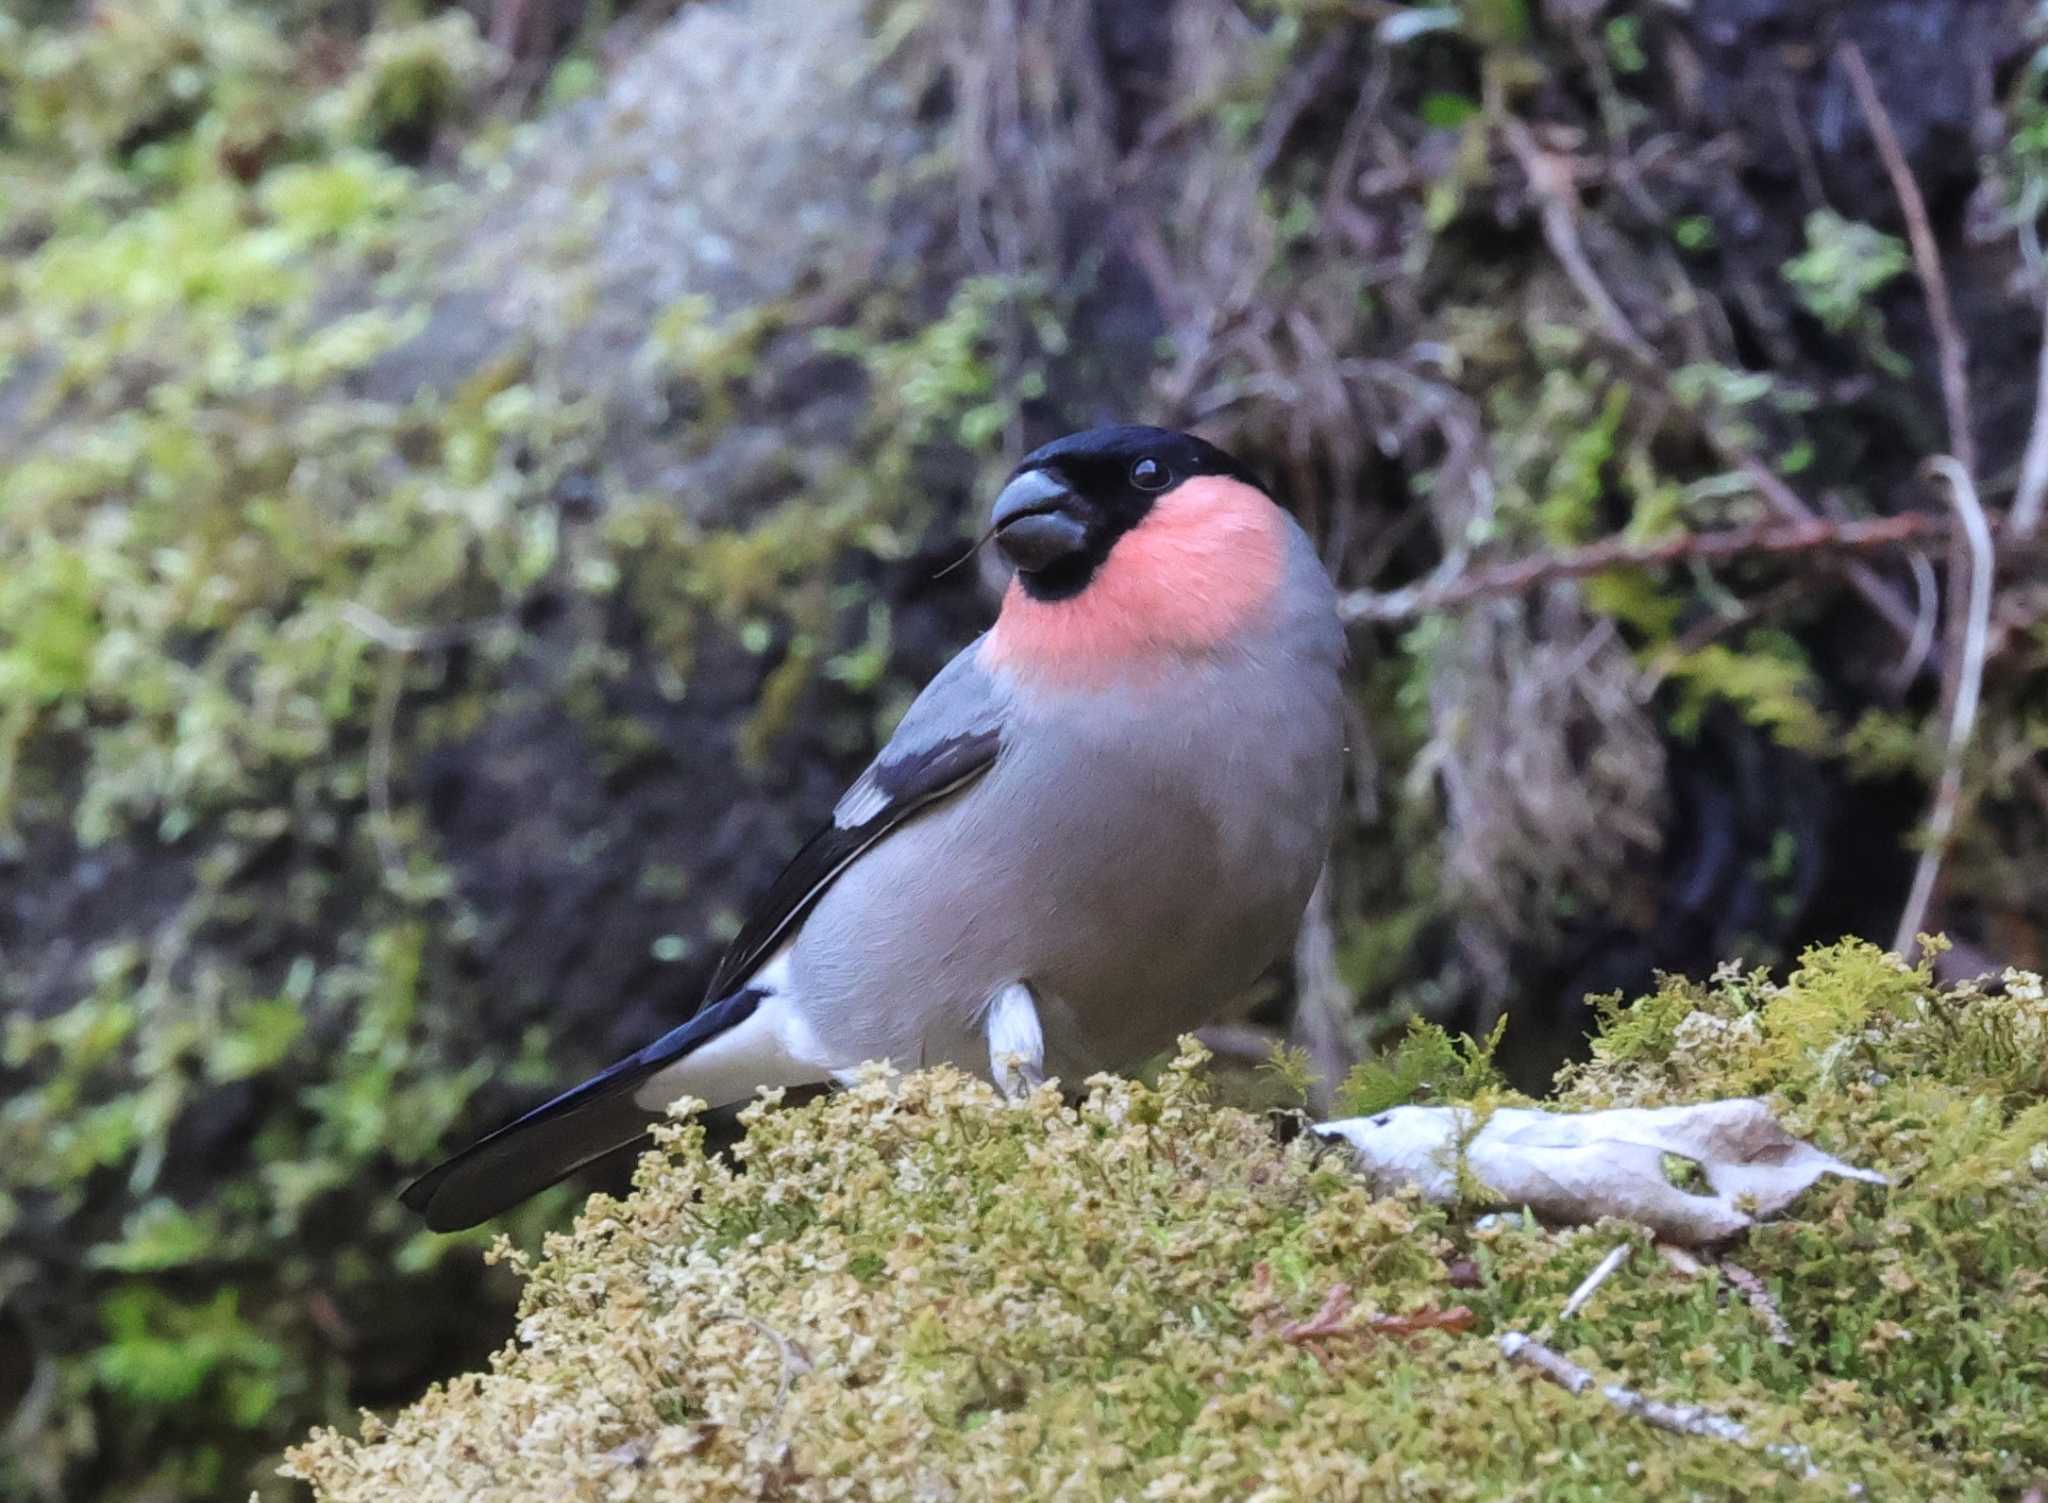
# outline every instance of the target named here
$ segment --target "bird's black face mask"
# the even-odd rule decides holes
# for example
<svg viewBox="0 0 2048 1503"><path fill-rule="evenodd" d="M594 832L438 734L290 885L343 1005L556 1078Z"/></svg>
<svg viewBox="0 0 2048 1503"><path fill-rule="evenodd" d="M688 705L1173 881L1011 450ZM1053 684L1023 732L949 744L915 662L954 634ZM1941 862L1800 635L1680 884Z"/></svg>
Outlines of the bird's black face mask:
<svg viewBox="0 0 2048 1503"><path fill-rule="evenodd" d="M1082 591L1119 538L1143 521L1159 497L1197 476L1226 476L1264 490L1246 468L1226 452L1192 435L1153 427L1123 426L1090 430L1047 445L1026 456L995 501L990 525L998 548L1012 564L1026 593L1044 602L1069 598Z"/></svg>

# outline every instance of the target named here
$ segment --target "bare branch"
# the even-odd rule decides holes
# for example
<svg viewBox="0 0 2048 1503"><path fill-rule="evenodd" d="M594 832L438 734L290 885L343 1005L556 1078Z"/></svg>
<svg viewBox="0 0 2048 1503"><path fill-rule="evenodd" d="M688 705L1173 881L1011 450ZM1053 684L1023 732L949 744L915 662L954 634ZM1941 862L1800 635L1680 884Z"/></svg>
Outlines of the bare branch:
<svg viewBox="0 0 2048 1503"><path fill-rule="evenodd" d="M1632 1249L1632 1244L1624 1242L1613 1248L1570 1295L1559 1316L1560 1321L1569 1320L1586 1304L1613 1273L1620 1268Z"/></svg>
<svg viewBox="0 0 2048 1503"><path fill-rule="evenodd" d="M1917 679L1933 654L1938 625L1940 591L1934 568L1924 551L1915 549L1908 552L1906 561L1911 572L1915 589L1916 623L1914 632L1897 664L1886 676L1886 685L1895 696L1902 696Z"/></svg>
<svg viewBox="0 0 2048 1503"><path fill-rule="evenodd" d="M714 1311L706 1324L729 1322L745 1324L774 1343L779 1357L778 1388L772 1411L757 1426L757 1433L766 1431L778 1423L785 1408L795 1378L813 1371L815 1364L804 1349L789 1337L758 1317L746 1311L734 1308Z"/></svg>
<svg viewBox="0 0 2048 1503"><path fill-rule="evenodd" d="M441 627L419 628L400 625L362 604L350 600L337 606L336 613L345 624L388 651L378 677L367 757L367 789L373 816L372 833L387 882L402 889L407 875L406 859L399 843L392 791L397 717L402 701L407 660L415 654L444 650L475 639L510 618L505 613Z"/></svg>
<svg viewBox="0 0 2048 1503"><path fill-rule="evenodd" d="M1627 358L1637 373L1678 407L1661 357L1636 330L1600 278L1585 250L1578 229L1578 199L1567 161L1538 147L1529 128L1509 113L1490 84L1488 107L1539 201L1540 224L1548 247L1595 315L1603 337ZM1768 505L1787 521L1802 522L1814 519L1817 512L1756 455L1734 441L1712 421L1701 420L1698 434L1724 461L1740 469ZM1916 616L1896 590L1867 566L1853 563L1845 572L1852 586L1905 643L1913 640Z"/></svg>
<svg viewBox="0 0 2048 1503"><path fill-rule="evenodd" d="M1901 956L1909 953L1926 920L1943 859L1955 825L1962 792L1963 764L1974 727L1988 647L1995 564L1995 552L1990 528L1968 468L1952 457L1941 456L1929 461L1928 468L1945 480L1968 549L1970 570L1965 623L1943 765L1908 899L1892 946Z"/></svg>
<svg viewBox="0 0 2048 1503"><path fill-rule="evenodd" d="M1434 575L1421 586L1383 594L1363 590L1350 592L1340 600L1340 613L1346 621L1399 622L1495 596L1522 593L1555 580L1582 577L1621 567L1653 568L1681 562L1796 555L1819 552L1858 552L1888 550L1943 537L1950 529L1949 520L1927 513L1911 513L1866 521L1835 522L1819 518L1702 533L1683 533L1645 543L1615 537L1559 554L1543 554L1444 580Z"/></svg>
<svg viewBox="0 0 2048 1503"><path fill-rule="evenodd" d="M1745 1301L1763 1323L1774 1345L1793 1345L1792 1333L1768 1288L1760 1277L1743 1266L1724 1258L1717 1263L1718 1271L1743 1295Z"/></svg>
<svg viewBox="0 0 2048 1503"><path fill-rule="evenodd" d="M1837 54L1855 93L1903 215L1917 275L1922 287L1937 345L1941 384L1952 453L1973 476L1978 471L1971 427L1967 372L1967 347L1953 311L1940 254L1923 198L1859 47L1845 41Z"/></svg>
<svg viewBox="0 0 2048 1503"><path fill-rule="evenodd" d="M380 668L367 756L367 784L372 813L371 830L387 883L395 890L404 890L408 866L398 838L392 790L396 720L402 696L408 653L396 650L386 655Z"/></svg>
<svg viewBox="0 0 2048 1503"><path fill-rule="evenodd" d="M1599 319L1611 341L1621 346L1639 363L1652 367L1659 361L1655 351L1642 339L1600 278L1585 251L1577 226L1579 204L1569 158L1542 150L1525 124L1511 115L1501 115L1502 132L1538 199L1540 221L1546 242L1577 291Z"/></svg>
<svg viewBox="0 0 2048 1503"><path fill-rule="evenodd" d="M411 627L398 624L358 602L348 601L336 606L336 614L345 623L372 641L396 653L411 654L443 650L474 640L510 619L508 612L437 627Z"/></svg>
<svg viewBox="0 0 2048 1503"><path fill-rule="evenodd" d="M1499 1348L1510 1362L1530 1366L1571 1393L1578 1394L1598 1386L1602 1398L1625 1414L1675 1434L1718 1440L1745 1447L1756 1445L1746 1425L1699 1405L1675 1405L1654 1399L1621 1384L1600 1384L1594 1374L1523 1332L1509 1331L1497 1337ZM1760 1449L1766 1454L1797 1467L1809 1479L1819 1475L1805 1446L1773 1443Z"/></svg>
<svg viewBox="0 0 2048 1503"><path fill-rule="evenodd" d="M1201 1044L1220 1060L1256 1067L1270 1066L1284 1042L1280 1036L1267 1029L1246 1023L1217 1023L1198 1028L1194 1033Z"/></svg>

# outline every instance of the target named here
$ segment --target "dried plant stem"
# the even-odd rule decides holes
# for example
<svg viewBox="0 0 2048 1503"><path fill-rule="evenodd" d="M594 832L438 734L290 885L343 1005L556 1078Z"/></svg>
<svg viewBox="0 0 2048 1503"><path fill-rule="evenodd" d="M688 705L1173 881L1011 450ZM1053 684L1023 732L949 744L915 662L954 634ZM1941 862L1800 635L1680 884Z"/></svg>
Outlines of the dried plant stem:
<svg viewBox="0 0 2048 1503"><path fill-rule="evenodd" d="M1204 1026L1196 1030L1196 1038L1212 1055L1229 1062L1257 1067L1269 1066L1274 1062L1276 1050L1283 1046L1284 1039L1269 1030L1247 1023L1223 1023Z"/></svg>
<svg viewBox="0 0 2048 1503"><path fill-rule="evenodd" d="M407 876L406 858L399 844L392 791L397 716L402 702L407 661L416 654L443 650L474 639L507 619L504 614L437 628L405 627L356 602L344 602L336 609L340 620L388 651L379 672L367 753L367 790L373 818L370 826L386 881L395 888L404 886Z"/></svg>
<svg viewBox="0 0 2048 1503"><path fill-rule="evenodd" d="M1944 759L1911 888L1893 944L1901 955L1908 954L1925 924L1943 859L1955 826L1961 798L1964 760L1974 728L1988 648L1995 565L1995 554L1991 531L1969 470L1955 459L1943 455L1929 462L1929 468L1945 481L1968 553L1969 577L1961 652L1957 654L1956 687L1952 699Z"/></svg>
<svg viewBox="0 0 2048 1503"><path fill-rule="evenodd" d="M1967 369L1967 347L1954 314L1938 248L1922 196L1859 47L1844 42L1837 55L1849 79L1902 212L1918 280L1922 287L1937 347L1941 384L1952 453L1973 476L1978 468L1971 429Z"/></svg>
<svg viewBox="0 0 2048 1503"><path fill-rule="evenodd" d="M408 867L397 837L392 787L396 720L403 692L407 653L396 651L386 654L380 668L367 756L367 784L372 813L371 829L388 885L403 888Z"/></svg>
<svg viewBox="0 0 2048 1503"><path fill-rule="evenodd" d="M1950 520L1922 512L1866 521L1835 522L1819 518L1702 533L1685 533L1647 543L1611 538L1567 552L1541 555L1431 583L1427 588L1381 593L1361 590L1348 593L1339 604L1346 621L1400 622L1493 596L1522 593L1554 580L1581 577L1619 567L1655 567L1683 562L1830 552L1884 551L1943 537L1950 529Z"/></svg>
<svg viewBox="0 0 2048 1503"><path fill-rule="evenodd" d="M1768 1288L1760 1277L1743 1266L1724 1258L1716 1264L1721 1274L1743 1296L1745 1301L1763 1323L1773 1343L1784 1347L1794 1344L1791 1330Z"/></svg>
<svg viewBox="0 0 2048 1503"><path fill-rule="evenodd" d="M813 1360L796 1342L768 1323L744 1310L725 1309L713 1312L708 1323L734 1322L745 1324L774 1343L779 1357L778 1388L771 1413L763 1419L758 1429L765 1432L778 1424L785 1409L795 1378L814 1370Z"/></svg>
<svg viewBox="0 0 2048 1503"><path fill-rule="evenodd" d="M1667 398L1672 396L1665 364L1652 346L1640 335L1603 282L1586 251L1578 227L1579 203L1568 160L1540 148L1528 127L1507 111L1491 83L1488 92L1489 109L1539 202L1539 219L1546 244L1574 287L1594 313L1603 337L1625 355L1636 372ZM1709 420L1698 423L1699 436L1727 463L1740 470L1768 505L1788 522L1814 521L1818 513L1758 457L1734 442ZM1896 590L1867 566L1852 563L1844 572L1850 584L1905 643L1912 641L1916 616Z"/></svg>
<svg viewBox="0 0 2048 1503"><path fill-rule="evenodd" d="M1559 1317L1560 1321L1569 1320L1587 1303L1612 1274L1620 1268L1632 1249L1632 1244L1624 1242L1613 1248L1570 1295Z"/></svg>
<svg viewBox="0 0 2048 1503"><path fill-rule="evenodd" d="M1938 460L1967 528L1950 542L1947 635L1950 645L1944 661L1941 706L1950 719L1949 744L1924 846L1894 946L1904 955L1924 925L1960 796L1961 762L1974 718L1988 632L1991 586L1989 537L1975 485L1977 466L1968 385L1968 349L1954 312L1938 246L1923 197L1862 54L1853 43L1843 43L1837 55L1855 93L1901 211L1936 344L1942 394L1953 459ZM1956 585L1968 569L1972 587L1966 596Z"/></svg>
<svg viewBox="0 0 2048 1503"><path fill-rule="evenodd" d="M1600 1384L1595 1375L1548 1346L1521 1332L1510 1331L1497 1338L1500 1349L1510 1362L1531 1367L1575 1395L1597 1387L1602 1397L1617 1410L1674 1434L1719 1440L1747 1448L1756 1445L1746 1425L1698 1405L1675 1405L1656 1400L1621 1384ZM1764 1453L1800 1468L1808 1479L1819 1475L1805 1446L1774 1444L1761 1447Z"/></svg>

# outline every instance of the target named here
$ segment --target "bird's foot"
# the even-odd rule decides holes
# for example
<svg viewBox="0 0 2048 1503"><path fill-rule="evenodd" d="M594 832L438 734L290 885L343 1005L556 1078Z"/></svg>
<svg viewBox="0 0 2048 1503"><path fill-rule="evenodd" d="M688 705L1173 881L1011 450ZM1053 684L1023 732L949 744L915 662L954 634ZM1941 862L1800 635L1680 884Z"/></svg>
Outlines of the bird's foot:
<svg viewBox="0 0 2048 1503"><path fill-rule="evenodd" d="M1044 1084L1044 1041L1035 996L1026 982L1014 982L998 993L988 1008L985 1026L988 1040L991 1078L1009 1099L1015 1100Z"/></svg>

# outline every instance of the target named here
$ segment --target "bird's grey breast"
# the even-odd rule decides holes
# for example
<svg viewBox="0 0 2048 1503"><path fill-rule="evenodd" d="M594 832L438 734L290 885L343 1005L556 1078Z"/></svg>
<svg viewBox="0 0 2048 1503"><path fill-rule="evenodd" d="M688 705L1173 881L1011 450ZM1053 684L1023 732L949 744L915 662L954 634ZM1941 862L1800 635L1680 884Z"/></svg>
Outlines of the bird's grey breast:
<svg viewBox="0 0 2048 1503"><path fill-rule="evenodd" d="M957 795L910 819L847 869L807 919L793 957L807 1012L830 1046L910 1063L950 1059L978 1069L986 1056L976 1014L998 988L1021 978L1041 993L1050 1062L1059 1073L1133 1064L1249 986L1290 941L1330 840L1342 763L1338 673L1343 650L1320 567L1309 555L1315 575L1288 613L1202 661L1085 690L1005 694L1001 751L987 772Z"/></svg>

